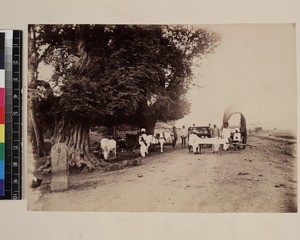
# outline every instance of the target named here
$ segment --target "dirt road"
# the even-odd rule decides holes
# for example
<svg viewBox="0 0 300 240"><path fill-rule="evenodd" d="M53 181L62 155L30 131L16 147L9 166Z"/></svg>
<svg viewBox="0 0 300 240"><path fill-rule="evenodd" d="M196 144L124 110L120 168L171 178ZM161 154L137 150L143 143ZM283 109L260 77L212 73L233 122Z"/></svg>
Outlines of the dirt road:
<svg viewBox="0 0 300 240"><path fill-rule="evenodd" d="M252 151L248 148L241 151L225 151L222 155L212 154L210 149L204 149L202 155L196 155L188 153L187 149L183 149L178 146L176 150L168 150L164 154L154 153L144 159L142 165L112 172L96 172L71 176L70 181L71 185L70 190L63 192L54 192L46 191L40 195L39 190L34 190L33 195L40 196L38 200L31 199L29 209L53 211L61 210L68 211L95 211L172 212L293 212L297 211L297 188L296 159L293 152L295 145L287 142L277 141L254 137L250 137L249 143L259 146Z"/></svg>

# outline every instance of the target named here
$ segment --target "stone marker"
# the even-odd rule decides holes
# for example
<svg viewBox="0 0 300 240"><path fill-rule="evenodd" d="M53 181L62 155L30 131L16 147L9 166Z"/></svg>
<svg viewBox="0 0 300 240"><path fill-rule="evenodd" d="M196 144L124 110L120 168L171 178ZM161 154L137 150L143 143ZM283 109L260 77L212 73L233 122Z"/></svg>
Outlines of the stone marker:
<svg viewBox="0 0 300 240"><path fill-rule="evenodd" d="M68 168L68 148L65 144L61 143L60 143L53 145L51 149L51 190L54 191L64 190L68 189L69 185L69 181L68 177L69 173Z"/></svg>

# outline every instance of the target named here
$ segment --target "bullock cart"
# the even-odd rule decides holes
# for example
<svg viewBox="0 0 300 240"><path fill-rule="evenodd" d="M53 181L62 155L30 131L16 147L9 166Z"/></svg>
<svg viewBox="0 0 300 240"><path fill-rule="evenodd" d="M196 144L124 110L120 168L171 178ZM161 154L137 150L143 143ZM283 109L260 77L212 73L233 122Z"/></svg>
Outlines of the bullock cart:
<svg viewBox="0 0 300 240"><path fill-rule="evenodd" d="M194 150L194 153L197 152L200 154L203 147L203 146L210 145L219 145L218 152L221 156L224 146L224 145L228 145L232 147L234 150L238 150L243 149L248 146L251 149L257 146L241 143L243 142L235 141L228 141L228 139L223 138L219 137L221 138L198 138L192 143L190 144L194 147L193 148L197 147L197 151ZM190 149L189 152L191 152Z"/></svg>

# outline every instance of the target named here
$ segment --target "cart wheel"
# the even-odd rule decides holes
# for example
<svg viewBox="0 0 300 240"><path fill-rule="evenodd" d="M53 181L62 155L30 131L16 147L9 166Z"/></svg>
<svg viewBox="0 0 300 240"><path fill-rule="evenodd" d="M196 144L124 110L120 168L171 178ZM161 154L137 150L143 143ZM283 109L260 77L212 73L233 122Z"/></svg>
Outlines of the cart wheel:
<svg viewBox="0 0 300 240"><path fill-rule="evenodd" d="M246 144L247 142L247 138L243 138L242 141L243 144ZM239 149L243 150L244 149L247 147L244 145L242 147L241 145Z"/></svg>

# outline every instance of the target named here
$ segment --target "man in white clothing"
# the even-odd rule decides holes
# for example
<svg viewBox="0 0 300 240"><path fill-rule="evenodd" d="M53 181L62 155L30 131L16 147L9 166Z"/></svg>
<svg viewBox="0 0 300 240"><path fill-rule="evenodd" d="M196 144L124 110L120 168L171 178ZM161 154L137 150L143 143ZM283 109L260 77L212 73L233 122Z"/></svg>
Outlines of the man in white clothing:
<svg viewBox="0 0 300 240"><path fill-rule="evenodd" d="M230 142L231 131L232 130L228 128L228 123L226 122L225 121L224 126L222 130L222 139L223 137L226 141L226 143ZM223 144L223 148L226 152L227 148L228 150L229 144Z"/></svg>
<svg viewBox="0 0 300 240"><path fill-rule="evenodd" d="M188 136L188 130L186 129L184 125L183 126L180 133L181 133L182 145L182 147L185 147L186 145L186 140Z"/></svg>
<svg viewBox="0 0 300 240"><path fill-rule="evenodd" d="M191 133L189 139L189 145L191 145L193 149L193 152L194 154L199 153L199 138L195 133Z"/></svg>
<svg viewBox="0 0 300 240"><path fill-rule="evenodd" d="M218 139L220 136L220 131L216 124L214 124L212 129L211 132L211 137L215 139ZM213 153L215 153L219 151L219 148L220 144L214 144L212 145Z"/></svg>
<svg viewBox="0 0 300 240"><path fill-rule="evenodd" d="M139 136L139 140L140 148L141 156L144 157L146 156L146 154L148 151L147 137L145 128L142 128Z"/></svg>

